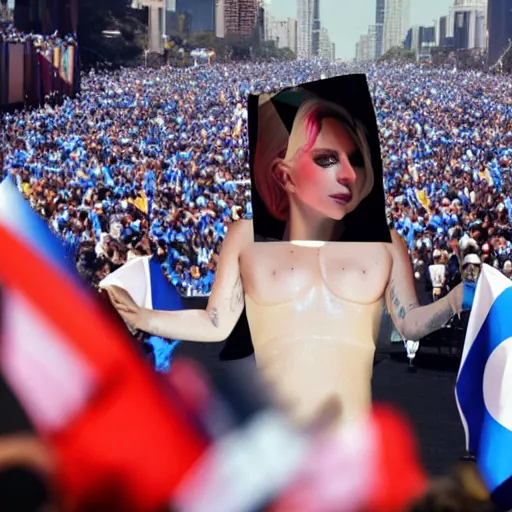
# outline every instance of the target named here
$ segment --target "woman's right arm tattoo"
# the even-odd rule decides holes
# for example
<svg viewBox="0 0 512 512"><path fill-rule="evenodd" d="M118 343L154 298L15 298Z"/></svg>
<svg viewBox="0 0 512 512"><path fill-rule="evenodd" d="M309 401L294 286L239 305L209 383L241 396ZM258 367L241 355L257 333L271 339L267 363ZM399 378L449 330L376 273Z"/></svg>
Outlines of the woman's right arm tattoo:
<svg viewBox="0 0 512 512"><path fill-rule="evenodd" d="M219 321L218 312L217 308L213 307L208 313L211 321L214 327L218 327L219 325Z"/></svg>

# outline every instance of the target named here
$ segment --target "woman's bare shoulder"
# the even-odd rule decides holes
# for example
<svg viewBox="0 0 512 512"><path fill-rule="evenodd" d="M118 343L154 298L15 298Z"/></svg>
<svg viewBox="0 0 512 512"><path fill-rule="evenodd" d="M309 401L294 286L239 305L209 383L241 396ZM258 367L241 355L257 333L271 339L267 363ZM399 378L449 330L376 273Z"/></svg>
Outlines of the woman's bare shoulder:
<svg viewBox="0 0 512 512"><path fill-rule="evenodd" d="M390 230L391 238L391 243L392 241L390 248L392 252L396 252L400 254L403 254L404 250L408 253L407 245L404 238L395 230Z"/></svg>
<svg viewBox="0 0 512 512"><path fill-rule="evenodd" d="M229 224L228 229L228 233L234 236L241 236L245 235L249 233L252 235L253 231L253 221L251 220L242 219L242 220L235 221Z"/></svg>
<svg viewBox="0 0 512 512"><path fill-rule="evenodd" d="M229 241L230 246L232 244L242 247L252 242L254 238L253 233L253 224L252 220L244 220L246 219L233 222L229 224L225 240L225 243Z"/></svg>

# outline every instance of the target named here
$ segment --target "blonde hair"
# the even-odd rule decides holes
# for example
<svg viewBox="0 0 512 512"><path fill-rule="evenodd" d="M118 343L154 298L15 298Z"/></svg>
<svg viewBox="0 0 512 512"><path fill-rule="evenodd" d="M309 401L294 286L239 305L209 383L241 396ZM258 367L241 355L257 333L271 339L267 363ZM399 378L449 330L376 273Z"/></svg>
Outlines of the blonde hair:
<svg viewBox="0 0 512 512"><path fill-rule="evenodd" d="M361 122L351 116L348 111L338 104L321 99L301 89L293 89L307 98L299 106L290 134L268 95L260 95L258 113L258 131L253 166L254 180L257 190L267 209L272 216L281 221L287 221L289 213L289 201L287 193L274 177L272 168L278 158L284 161L292 161L300 151L309 151L313 146L321 130L323 119L332 118L339 120L347 130L355 142L362 155L366 172L361 199L365 198L372 190L374 183L374 174L371 157L371 152L367 139L365 127Z"/></svg>

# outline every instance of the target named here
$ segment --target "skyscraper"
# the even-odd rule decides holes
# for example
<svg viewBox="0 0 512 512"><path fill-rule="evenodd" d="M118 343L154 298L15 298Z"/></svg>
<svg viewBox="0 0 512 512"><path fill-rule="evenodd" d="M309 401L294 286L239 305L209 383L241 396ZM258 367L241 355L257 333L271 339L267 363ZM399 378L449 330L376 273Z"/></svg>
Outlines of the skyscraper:
<svg viewBox="0 0 512 512"><path fill-rule="evenodd" d="M508 46L509 42L512 38L512 2L509 0L489 0L488 5L488 14L489 54L489 64L494 65L499 59Z"/></svg>
<svg viewBox="0 0 512 512"><path fill-rule="evenodd" d="M320 0L313 0L313 14L312 51L312 56L319 56L320 52L321 27L320 20Z"/></svg>
<svg viewBox="0 0 512 512"><path fill-rule="evenodd" d="M215 19L215 25L216 37L221 38L225 38L225 4L224 0L216 0L216 5L215 10L216 8Z"/></svg>
<svg viewBox="0 0 512 512"><path fill-rule="evenodd" d="M319 54L318 56L329 61L335 61L335 56L333 52L333 46L329 36L328 30L324 27L321 27L320 32L320 43Z"/></svg>
<svg viewBox="0 0 512 512"><path fill-rule="evenodd" d="M178 14L182 14L186 13L190 15L191 23L191 31L196 32L215 31L216 8L216 4L215 0L176 0L176 11Z"/></svg>
<svg viewBox="0 0 512 512"><path fill-rule="evenodd" d="M269 17L265 28L266 30L266 40L273 41L275 42L278 48L289 48L297 55L297 20L289 18L282 20Z"/></svg>
<svg viewBox="0 0 512 512"><path fill-rule="evenodd" d="M451 12L453 27L453 34L455 42L455 48L462 49L486 48L487 44L486 32L487 24L487 0L454 0L454 4Z"/></svg>
<svg viewBox="0 0 512 512"><path fill-rule="evenodd" d="M376 58L381 58L383 51L383 34L385 14L385 0L376 0L376 13L375 17L376 35Z"/></svg>
<svg viewBox="0 0 512 512"><path fill-rule="evenodd" d="M314 9L314 0L297 0L297 8L298 30L297 34L298 46L297 50L298 52L298 58L311 58L313 54L313 31Z"/></svg>
<svg viewBox="0 0 512 512"><path fill-rule="evenodd" d="M224 0L225 10L224 23L225 21L225 34L235 34L244 37L249 37L253 32L257 26L259 10L259 0Z"/></svg>
<svg viewBox="0 0 512 512"><path fill-rule="evenodd" d="M447 32L447 16L441 16L439 20L439 46L444 47L446 46Z"/></svg>
<svg viewBox="0 0 512 512"><path fill-rule="evenodd" d="M406 36L410 22L410 0L386 0L385 5L385 10L383 34L383 43L382 52L384 53L394 47L401 46Z"/></svg>

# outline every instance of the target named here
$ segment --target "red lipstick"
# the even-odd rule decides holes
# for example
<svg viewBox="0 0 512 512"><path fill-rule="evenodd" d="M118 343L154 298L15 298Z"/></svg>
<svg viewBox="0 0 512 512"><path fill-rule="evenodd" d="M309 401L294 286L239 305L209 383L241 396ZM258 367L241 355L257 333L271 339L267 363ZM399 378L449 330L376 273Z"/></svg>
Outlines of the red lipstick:
<svg viewBox="0 0 512 512"><path fill-rule="evenodd" d="M351 201L352 197L353 196L349 193L345 194L334 194L329 196L334 199L338 204L346 205L347 204Z"/></svg>

